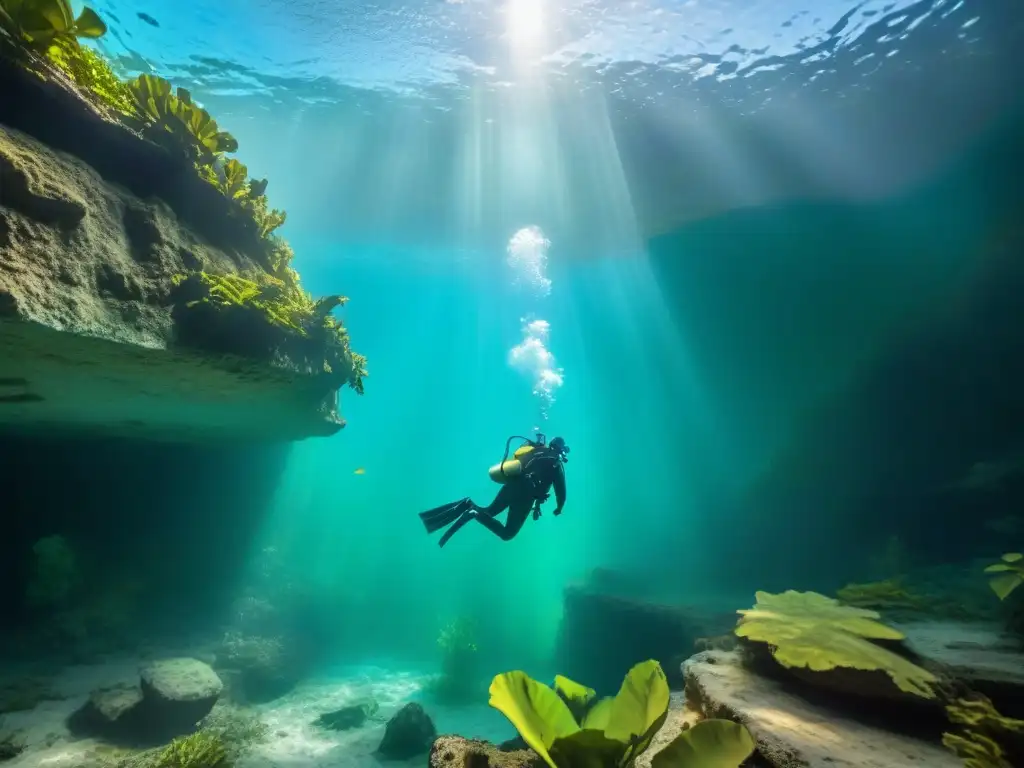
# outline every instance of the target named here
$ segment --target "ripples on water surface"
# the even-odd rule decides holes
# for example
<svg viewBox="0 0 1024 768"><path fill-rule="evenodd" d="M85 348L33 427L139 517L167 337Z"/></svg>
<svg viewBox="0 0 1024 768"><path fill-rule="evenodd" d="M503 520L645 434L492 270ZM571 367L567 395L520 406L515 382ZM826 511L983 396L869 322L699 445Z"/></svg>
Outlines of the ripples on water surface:
<svg viewBox="0 0 1024 768"><path fill-rule="evenodd" d="M880 196L913 182L946 160L1017 97L1024 48L1020 0L101 0L95 7L112 20L107 48L130 72L152 69L190 87L243 139L243 156L275 155L265 170L285 197L297 156L279 149L283 134L294 147L323 146L325 135L346 137L306 178L358 198L334 225L367 237L397 223L415 240L462 238L491 226L502 232L546 211L550 227L576 236L587 247L620 246L632 235L626 218L649 231L728 208L801 195ZM382 160L371 183L359 157ZM451 194L414 195L410 188L427 185ZM311 211L307 226L322 225L325 211Z"/></svg>

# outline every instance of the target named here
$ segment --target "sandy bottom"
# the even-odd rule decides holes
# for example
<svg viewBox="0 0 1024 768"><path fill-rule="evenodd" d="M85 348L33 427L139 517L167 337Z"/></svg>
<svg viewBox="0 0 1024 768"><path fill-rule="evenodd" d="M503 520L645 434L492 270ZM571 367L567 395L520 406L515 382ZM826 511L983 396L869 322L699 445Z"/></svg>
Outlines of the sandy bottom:
<svg viewBox="0 0 1024 768"><path fill-rule="evenodd" d="M428 677L425 673L364 665L335 669L330 676L309 680L286 696L252 709L268 727L268 738L235 764L240 768L374 768L404 764L379 759L374 753L383 737L386 721L403 705L414 700L421 703L432 718L439 733L453 733L500 742L516 735L506 718L485 704L454 708L433 703L424 692ZM137 681L138 660L127 660L97 665L70 667L46 683L58 700L42 702L33 710L0 715L0 736L12 731L26 750L16 758L4 763L4 768L87 768L102 765L103 743L90 739L77 739L70 734L64 721L85 702L92 689L116 683ZM318 715L372 698L381 706L376 716L361 728L343 732L328 731L312 726ZM419 757L408 763L423 766L426 757Z"/></svg>

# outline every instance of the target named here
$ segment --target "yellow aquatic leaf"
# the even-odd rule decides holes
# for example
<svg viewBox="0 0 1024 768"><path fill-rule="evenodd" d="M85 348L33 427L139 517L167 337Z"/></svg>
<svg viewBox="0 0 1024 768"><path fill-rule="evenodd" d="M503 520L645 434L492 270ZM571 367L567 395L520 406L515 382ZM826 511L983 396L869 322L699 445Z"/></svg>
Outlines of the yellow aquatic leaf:
<svg viewBox="0 0 1024 768"><path fill-rule="evenodd" d="M742 617L735 630L735 635L770 645L773 657L783 666L823 672L840 667L869 671L876 670L885 672L902 691L928 698L936 697L931 685L937 682L936 675L870 640L900 640L905 637L902 633L880 622L878 612L841 605L837 600L812 592L798 592L792 590L779 594L757 592L757 603L753 609L739 611Z"/></svg>

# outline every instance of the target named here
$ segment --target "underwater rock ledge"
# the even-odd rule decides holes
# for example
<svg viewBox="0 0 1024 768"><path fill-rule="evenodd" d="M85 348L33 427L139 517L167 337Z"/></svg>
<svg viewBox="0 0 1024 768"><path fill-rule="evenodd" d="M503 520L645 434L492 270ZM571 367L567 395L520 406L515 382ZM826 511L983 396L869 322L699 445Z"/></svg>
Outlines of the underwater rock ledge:
<svg viewBox="0 0 1024 768"><path fill-rule="evenodd" d="M176 279L202 271L231 275L262 270L260 236L233 212L226 197L196 174L192 165L102 114L57 73L44 79L23 67L24 53L0 33L0 211L0 429L71 432L175 441L244 440L286 441L334 434L345 425L338 411L338 391L356 368L326 370L309 340L287 330L272 329L253 313L183 313Z"/></svg>

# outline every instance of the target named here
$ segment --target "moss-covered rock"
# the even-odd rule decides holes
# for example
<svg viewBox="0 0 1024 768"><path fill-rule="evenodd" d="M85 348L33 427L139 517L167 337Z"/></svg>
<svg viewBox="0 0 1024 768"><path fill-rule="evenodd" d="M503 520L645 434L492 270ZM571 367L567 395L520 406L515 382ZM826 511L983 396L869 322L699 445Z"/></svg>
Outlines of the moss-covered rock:
<svg viewBox="0 0 1024 768"><path fill-rule="evenodd" d="M172 141L152 142L153 135L173 136L127 99L135 93L96 56L65 37L44 56L0 34L0 235L0 417L0 427L37 431L44 428L166 439L292 439L333 434L345 424L338 413L338 390L344 383L361 393L366 362L349 348L347 331L330 312L344 302L337 295L317 302L300 287L287 244L271 232L285 217L267 205L265 181L247 179L245 166L209 150L238 146L202 132L217 124L182 91L176 98L207 121L184 141L194 140L195 154L175 153Z"/></svg>

